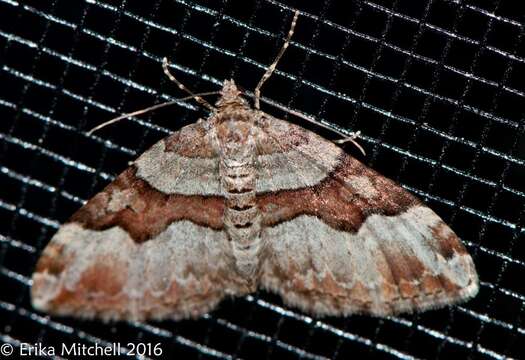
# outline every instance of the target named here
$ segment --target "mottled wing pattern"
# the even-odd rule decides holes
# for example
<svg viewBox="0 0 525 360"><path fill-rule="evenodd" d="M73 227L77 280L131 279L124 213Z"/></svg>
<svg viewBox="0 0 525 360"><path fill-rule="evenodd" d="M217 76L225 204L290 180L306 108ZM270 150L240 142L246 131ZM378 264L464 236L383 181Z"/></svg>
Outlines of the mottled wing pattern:
<svg viewBox="0 0 525 360"><path fill-rule="evenodd" d="M200 315L210 310L227 294L239 294L243 292L241 282L236 276L226 235L222 228L224 200L219 194L218 160L209 144L204 125L200 122L186 127L157 143L136 160L134 164L74 214L70 220L60 228L43 252L33 276L32 301L35 308L54 314L107 319L183 318Z"/></svg>
<svg viewBox="0 0 525 360"><path fill-rule="evenodd" d="M345 153L335 145L313 133L289 123L268 117L263 128L266 138L259 147L261 167L267 167L269 176L276 171L274 178L261 184L258 202L263 218L263 237L268 248L261 279L262 287L280 294L286 303L318 315L341 315L355 313L365 313L382 316L395 313L416 311L443 306L473 297L478 292L478 281L474 264L458 237L435 213L406 191ZM273 159L280 165L272 164Z"/></svg>

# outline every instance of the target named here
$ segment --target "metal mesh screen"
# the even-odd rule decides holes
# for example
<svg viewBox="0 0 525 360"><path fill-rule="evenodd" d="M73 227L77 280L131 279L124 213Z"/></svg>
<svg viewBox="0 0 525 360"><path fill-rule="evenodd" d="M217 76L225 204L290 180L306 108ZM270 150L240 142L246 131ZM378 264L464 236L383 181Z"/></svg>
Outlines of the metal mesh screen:
<svg viewBox="0 0 525 360"><path fill-rule="evenodd" d="M137 0L0 0L0 341L18 348L21 343L62 344L161 343L164 358L286 359L411 358L445 359L451 356L473 359L523 358L525 337L525 230L525 142L524 138L525 70L524 13L518 1L396 0L302 2L278 0L243 1ZM30 277L39 254L61 223L126 167L128 162L165 135L207 114L191 101L111 126L90 137L84 131L117 115L184 95L163 76L160 63L165 55L173 62L173 72L195 92L218 90L223 79L234 78L242 88L252 90L281 45L295 8L301 11L297 31L275 74L263 88L263 97L312 116L342 131L361 130L366 158L350 147L346 150L425 200L462 238L473 256L481 278L481 293L469 303L427 313L380 319L363 316L315 319L283 306L279 298L264 292L223 302L218 310L196 321L104 324L100 322L48 317L33 310L29 302ZM334 135L291 117L287 119L333 139ZM273 108L265 107L266 112L287 117Z"/></svg>

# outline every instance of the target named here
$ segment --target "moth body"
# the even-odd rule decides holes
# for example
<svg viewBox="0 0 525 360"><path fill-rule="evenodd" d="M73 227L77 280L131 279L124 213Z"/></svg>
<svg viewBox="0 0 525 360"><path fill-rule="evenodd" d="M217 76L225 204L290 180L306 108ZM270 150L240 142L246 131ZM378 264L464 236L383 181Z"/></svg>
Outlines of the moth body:
<svg viewBox="0 0 525 360"><path fill-rule="evenodd" d="M216 150L219 161L219 175L222 192L225 199L224 220L225 229L232 248L237 270L249 282L254 282L260 265L260 254L263 248L261 236L261 215L258 208L256 199L257 165L257 144L259 133L254 121L255 111L251 110L240 96L239 92L233 82L225 82L221 98L217 103L218 109L209 119L211 129L210 134L212 146Z"/></svg>
<svg viewBox="0 0 525 360"><path fill-rule="evenodd" d="M200 316L212 310L226 296L240 296L260 288L279 294L285 303L310 314L340 316L358 313L380 316L431 309L467 300L477 294L479 286L476 270L472 259L456 234L429 208L403 188L364 165L331 142L312 132L248 106L232 81L226 81L216 108L209 118L184 127L158 142L146 151L112 182L77 211L57 232L44 250L33 275L31 297L34 308L53 314L109 320L179 319Z"/></svg>

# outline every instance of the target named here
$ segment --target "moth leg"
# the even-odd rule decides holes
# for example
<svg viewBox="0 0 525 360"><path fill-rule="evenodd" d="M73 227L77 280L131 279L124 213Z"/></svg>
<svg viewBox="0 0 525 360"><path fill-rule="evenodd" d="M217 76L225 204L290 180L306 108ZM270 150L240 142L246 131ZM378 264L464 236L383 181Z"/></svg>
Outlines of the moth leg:
<svg viewBox="0 0 525 360"><path fill-rule="evenodd" d="M260 80L254 91L255 96L254 105L255 109L260 109L260 95L261 91L260 90L262 86L266 81L271 76L275 69L279 61L283 55L289 44L294 32L298 17L299 11L296 10L288 33L285 41L278 54L272 64L268 67L266 71Z"/></svg>
<svg viewBox="0 0 525 360"><path fill-rule="evenodd" d="M200 96L196 94L195 94L190 90L182 83L170 72L168 59L165 56L162 61L162 64L163 70L165 74L172 82L176 83L179 88L180 89L186 92L200 104L205 107L211 111L216 111L216 108L214 107L205 100Z"/></svg>

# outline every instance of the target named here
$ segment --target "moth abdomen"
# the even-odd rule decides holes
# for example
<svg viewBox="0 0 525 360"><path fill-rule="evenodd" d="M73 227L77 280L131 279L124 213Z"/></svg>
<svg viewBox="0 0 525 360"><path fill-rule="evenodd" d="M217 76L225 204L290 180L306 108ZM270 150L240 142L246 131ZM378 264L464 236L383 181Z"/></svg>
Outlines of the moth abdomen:
<svg viewBox="0 0 525 360"><path fill-rule="evenodd" d="M217 143L215 147L219 150L219 174L222 191L225 198L224 220L224 227L231 245L237 269L242 276L248 279L253 278L258 271L260 266L261 236L261 215L256 200L256 188L257 176L255 138L255 126L240 120L236 122L235 117L227 123L223 123L218 131L216 139Z"/></svg>

